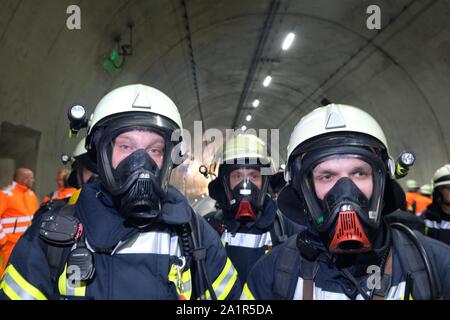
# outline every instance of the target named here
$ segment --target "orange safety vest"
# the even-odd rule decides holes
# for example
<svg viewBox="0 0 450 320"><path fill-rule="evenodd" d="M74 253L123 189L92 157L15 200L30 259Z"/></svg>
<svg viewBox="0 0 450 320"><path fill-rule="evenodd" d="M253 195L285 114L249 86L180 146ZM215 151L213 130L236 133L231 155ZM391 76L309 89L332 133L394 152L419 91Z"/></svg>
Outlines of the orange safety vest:
<svg viewBox="0 0 450 320"><path fill-rule="evenodd" d="M48 202L50 200L61 200L65 199L70 198L77 189L75 188L59 188L59 189L52 193L51 195L45 196L42 202L44 204Z"/></svg>
<svg viewBox="0 0 450 320"><path fill-rule="evenodd" d="M414 206L416 202L416 198L420 196L420 194L416 192L406 192L405 196L406 198L407 207L407 211L415 213L416 211L414 207Z"/></svg>
<svg viewBox="0 0 450 320"><path fill-rule="evenodd" d="M430 198L423 195L420 195L415 198L415 204L416 209L415 214L418 216L420 216L432 202L432 201Z"/></svg>
<svg viewBox="0 0 450 320"><path fill-rule="evenodd" d="M14 181L0 192L0 222L1 226L0 233L0 237L4 237L4 241L0 240L0 276L4 269L11 253L15 245L31 223L34 214L39 207L38 199L31 189Z"/></svg>
<svg viewBox="0 0 450 320"><path fill-rule="evenodd" d="M4 231L1 222L0 225L0 248L5 244L7 240L6 235Z"/></svg>

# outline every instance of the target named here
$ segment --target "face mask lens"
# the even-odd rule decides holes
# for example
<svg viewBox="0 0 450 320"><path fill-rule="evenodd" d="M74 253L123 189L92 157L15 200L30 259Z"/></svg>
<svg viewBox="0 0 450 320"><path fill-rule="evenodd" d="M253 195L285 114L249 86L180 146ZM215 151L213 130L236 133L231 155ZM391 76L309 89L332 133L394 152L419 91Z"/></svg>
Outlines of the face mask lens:
<svg viewBox="0 0 450 320"><path fill-rule="evenodd" d="M381 197L384 186L385 173L382 162L367 151L361 150L368 155L348 154L333 155L321 158L317 157L314 162L309 162L309 170L303 166L304 178L300 182L302 190L309 205L311 215L319 229L324 229L328 228L330 223L334 220L340 206L347 204L354 204L363 210L363 220L369 224L376 225L379 221L379 215L381 204ZM342 180L348 180L342 184Z"/></svg>
<svg viewBox="0 0 450 320"><path fill-rule="evenodd" d="M229 185L231 190L235 190L238 185L242 190L250 190L251 183L257 188L261 190L262 178L259 170L255 169L246 169L242 168L231 171L229 175ZM247 191L241 191L245 193Z"/></svg>
<svg viewBox="0 0 450 320"><path fill-rule="evenodd" d="M226 205L228 208L227 212L232 215L235 219L244 222L257 220L258 213L262 208L264 192L262 190L262 186L266 183L265 178L261 175L259 167L243 166L231 168L229 172L224 174L224 181L228 202Z"/></svg>

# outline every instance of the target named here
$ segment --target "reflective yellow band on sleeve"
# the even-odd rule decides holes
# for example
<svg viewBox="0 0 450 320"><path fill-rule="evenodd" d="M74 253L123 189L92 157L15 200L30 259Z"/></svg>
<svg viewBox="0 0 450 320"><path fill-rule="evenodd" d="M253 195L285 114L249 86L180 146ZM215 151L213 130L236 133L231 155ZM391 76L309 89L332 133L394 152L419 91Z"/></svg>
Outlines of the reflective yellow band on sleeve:
<svg viewBox="0 0 450 320"><path fill-rule="evenodd" d="M240 297L240 300L256 300L255 298L248 287L247 283L245 283L243 290Z"/></svg>
<svg viewBox="0 0 450 320"><path fill-rule="evenodd" d="M82 297L86 295L86 283L83 281L77 281L75 277L76 275L76 271L67 278L67 265L66 263L64 270L60 276L58 280L58 287L60 295L65 296L75 296Z"/></svg>
<svg viewBox="0 0 450 320"><path fill-rule="evenodd" d="M168 276L169 281L171 281L175 286L180 300L188 300L191 298L192 292L191 273L190 268L184 271L179 273L178 271L178 267L176 264L172 264L172 266ZM178 279L180 275L181 275L181 279Z"/></svg>
<svg viewBox="0 0 450 320"><path fill-rule="evenodd" d="M25 280L14 267L12 264L9 264L4 273L2 282L0 286L8 297L13 300L47 300L44 294Z"/></svg>
<svg viewBox="0 0 450 320"><path fill-rule="evenodd" d="M232 289L237 279L237 272L232 264L231 260L228 257L225 266L220 274L217 278L212 285L214 291L218 300L224 300L228 295ZM207 299L210 299L210 294L208 290L205 294Z"/></svg>
<svg viewBox="0 0 450 320"><path fill-rule="evenodd" d="M77 189L72 195L68 202L68 205L72 205L76 204L76 203L78 199L81 191L81 187L80 189Z"/></svg>

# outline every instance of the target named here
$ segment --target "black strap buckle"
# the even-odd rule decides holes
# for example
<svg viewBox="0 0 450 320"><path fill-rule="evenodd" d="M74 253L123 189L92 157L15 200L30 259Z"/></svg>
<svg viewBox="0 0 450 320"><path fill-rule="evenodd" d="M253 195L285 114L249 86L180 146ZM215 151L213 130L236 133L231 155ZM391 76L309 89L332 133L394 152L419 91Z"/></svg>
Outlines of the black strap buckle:
<svg viewBox="0 0 450 320"><path fill-rule="evenodd" d="M56 213L52 213L43 217L40 228L40 234L41 238L47 242L54 245L69 245L75 243L80 237L82 233L82 226L77 218L73 216L64 215Z"/></svg>

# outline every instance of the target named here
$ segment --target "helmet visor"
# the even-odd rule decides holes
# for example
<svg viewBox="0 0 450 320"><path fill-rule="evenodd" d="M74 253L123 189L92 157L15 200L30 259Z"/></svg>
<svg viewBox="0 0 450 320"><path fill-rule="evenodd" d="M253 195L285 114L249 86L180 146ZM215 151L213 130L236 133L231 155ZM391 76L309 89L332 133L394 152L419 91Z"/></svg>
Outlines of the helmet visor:
<svg viewBox="0 0 450 320"><path fill-rule="evenodd" d="M317 151L304 157L298 183L301 191L304 194L311 218L320 231L328 229L340 211L346 211L350 208L359 208L361 218L367 225L375 228L379 226L386 172L386 168L381 160L369 150L364 148L347 147L340 150L336 147L331 154L329 150ZM341 183L344 178L352 183Z"/></svg>
<svg viewBox="0 0 450 320"><path fill-rule="evenodd" d="M259 209L262 208L264 200L264 196L267 191L268 181L269 176L261 174L261 165L232 165L230 166L225 166L226 168L223 173L222 177L228 204L231 205L243 198L253 199L252 201Z"/></svg>

